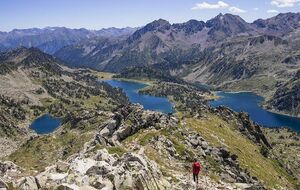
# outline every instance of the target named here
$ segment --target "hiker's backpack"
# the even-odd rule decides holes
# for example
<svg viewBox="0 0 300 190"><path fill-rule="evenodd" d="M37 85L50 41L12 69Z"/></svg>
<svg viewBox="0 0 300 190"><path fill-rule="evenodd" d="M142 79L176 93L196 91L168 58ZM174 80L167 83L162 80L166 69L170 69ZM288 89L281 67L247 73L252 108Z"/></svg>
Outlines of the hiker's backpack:
<svg viewBox="0 0 300 190"><path fill-rule="evenodd" d="M200 172L201 168L201 166L199 162L195 162L193 165L193 173L197 173L196 174Z"/></svg>

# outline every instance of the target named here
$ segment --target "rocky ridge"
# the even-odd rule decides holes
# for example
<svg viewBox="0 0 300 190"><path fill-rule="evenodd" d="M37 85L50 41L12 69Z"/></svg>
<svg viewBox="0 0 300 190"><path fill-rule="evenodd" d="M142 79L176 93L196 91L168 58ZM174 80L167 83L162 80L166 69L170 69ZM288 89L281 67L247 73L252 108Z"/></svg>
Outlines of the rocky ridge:
<svg viewBox="0 0 300 190"><path fill-rule="evenodd" d="M9 50L23 46L29 48L34 47L39 49L46 53L53 54L57 51L63 47L82 42L83 41L100 38L112 38L121 37L129 35L135 31L135 28L107 28L99 30L90 30L82 28L80 29L72 29L64 27L47 27L42 29L38 28L20 29L15 29L9 32L0 32L0 52Z"/></svg>
<svg viewBox="0 0 300 190"><path fill-rule="evenodd" d="M86 143L80 152L70 156L66 161L58 161L52 166L47 167L44 171L34 176L21 177L23 169L10 162L1 162L1 169L3 178L1 183L12 186L16 186L21 189L38 189L42 188L75 189L146 189L217 189L221 188L228 189L243 189L253 187L263 188L255 177L251 177L249 173L239 168L238 159L237 155L233 155L224 148L219 148L211 147L207 141L197 133L185 131L183 128L179 129L184 136L186 145L197 151L199 155L192 155L199 157L205 157L210 155L215 159L219 160L223 173L221 178L231 183L221 181L217 182L207 176L202 177L198 186L190 182L191 178L188 178L185 173L172 171L173 176L167 177L159 164L154 161L149 159L147 152L148 147L142 146L135 143L127 143L125 139L129 138L143 129L150 130L160 129L173 130L177 130L178 120L172 116L169 119L167 115L149 111L144 111L140 106L128 106L121 109L112 116L113 119L106 122L92 140ZM163 135L149 139L150 146L156 149L158 153L169 157L171 163L176 164L178 168L187 167L185 162L194 159L191 157L182 157L178 151L175 143ZM123 155L118 154L110 154L108 151L109 147L122 147L127 150ZM136 119L135 124L129 125L125 124L124 120L128 120L132 116Z"/></svg>

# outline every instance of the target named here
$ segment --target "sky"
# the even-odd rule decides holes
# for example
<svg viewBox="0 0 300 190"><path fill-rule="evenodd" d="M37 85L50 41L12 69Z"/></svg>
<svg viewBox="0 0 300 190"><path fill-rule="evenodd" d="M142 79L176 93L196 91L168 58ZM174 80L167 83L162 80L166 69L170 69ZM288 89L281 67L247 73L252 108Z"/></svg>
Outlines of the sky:
<svg viewBox="0 0 300 190"><path fill-rule="evenodd" d="M214 17L220 13L230 13L239 15L249 23L259 18L268 18L276 15L280 13L291 12L300 12L300 0L207 0L0 0L0 31L9 31L16 28L20 29L37 27L42 28L49 26L64 26L70 28L77 28L98 29L110 27L135 27L142 26L157 19L162 18L167 20L171 23L178 23L185 22L191 19L201 20L206 21Z"/></svg>

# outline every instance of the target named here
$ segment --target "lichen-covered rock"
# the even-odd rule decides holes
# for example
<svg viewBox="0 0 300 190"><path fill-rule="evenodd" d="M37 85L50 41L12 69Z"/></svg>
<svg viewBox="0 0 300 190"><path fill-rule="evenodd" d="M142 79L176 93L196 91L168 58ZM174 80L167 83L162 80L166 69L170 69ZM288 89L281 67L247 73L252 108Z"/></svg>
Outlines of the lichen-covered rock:
<svg viewBox="0 0 300 190"><path fill-rule="evenodd" d="M0 177L0 190L8 190L8 188L7 184L3 181L2 181Z"/></svg>
<svg viewBox="0 0 300 190"><path fill-rule="evenodd" d="M39 188L37 182L36 184L36 179L34 177L30 176L31 177L24 177L19 180L18 185L19 189L24 190L38 190Z"/></svg>

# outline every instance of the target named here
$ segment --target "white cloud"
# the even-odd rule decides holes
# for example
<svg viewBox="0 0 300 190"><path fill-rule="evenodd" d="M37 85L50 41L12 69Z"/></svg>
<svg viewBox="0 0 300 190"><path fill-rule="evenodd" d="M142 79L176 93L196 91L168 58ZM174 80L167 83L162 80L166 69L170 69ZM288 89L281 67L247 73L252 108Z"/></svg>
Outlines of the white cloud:
<svg viewBox="0 0 300 190"><path fill-rule="evenodd" d="M229 10L230 11L234 13L245 13L246 11L245 10L232 6L234 7L230 7Z"/></svg>
<svg viewBox="0 0 300 190"><path fill-rule="evenodd" d="M226 3L222 1L218 1L218 3L216 4L210 4L206 2L198 3L193 7L192 6L192 10L207 9L223 9L228 7L230 6Z"/></svg>
<svg viewBox="0 0 300 190"><path fill-rule="evenodd" d="M272 0L271 3L273 5L281 8L284 7L293 7L296 3L300 2L300 0Z"/></svg>
<svg viewBox="0 0 300 190"><path fill-rule="evenodd" d="M258 8L253 8L254 11L258 11L260 9Z"/></svg>
<svg viewBox="0 0 300 190"><path fill-rule="evenodd" d="M278 13L280 12L276 10L268 10L267 13L273 14Z"/></svg>

